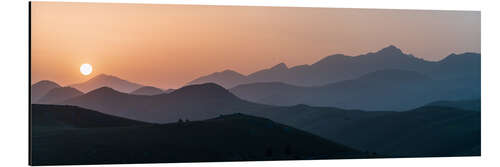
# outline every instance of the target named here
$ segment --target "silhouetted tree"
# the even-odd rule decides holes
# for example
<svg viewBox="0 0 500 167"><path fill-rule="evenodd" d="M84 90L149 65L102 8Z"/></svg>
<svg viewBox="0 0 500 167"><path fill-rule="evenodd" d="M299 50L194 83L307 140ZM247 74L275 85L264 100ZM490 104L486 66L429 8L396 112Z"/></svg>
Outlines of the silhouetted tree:
<svg viewBox="0 0 500 167"><path fill-rule="evenodd" d="M184 122L181 118L180 120L179 118L178 123L183 123Z"/></svg>

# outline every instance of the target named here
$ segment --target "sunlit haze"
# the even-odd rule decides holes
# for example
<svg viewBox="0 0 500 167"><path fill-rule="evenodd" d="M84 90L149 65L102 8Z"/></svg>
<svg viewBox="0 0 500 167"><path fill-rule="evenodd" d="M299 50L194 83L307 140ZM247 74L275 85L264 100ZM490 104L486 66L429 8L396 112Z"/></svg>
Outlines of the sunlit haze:
<svg viewBox="0 0 500 167"><path fill-rule="evenodd" d="M63 85L73 84L87 80L101 73L113 75L137 83L164 88L177 88L198 77L229 68L245 75L283 62L290 67L303 64L311 64L329 55L338 53L353 56L370 52L374 52L391 44L414 56L428 60L437 61L453 53L480 52L480 12L470 11L369 10L365 9L254 7L160 5L86 3L32 2L31 10L31 70L32 84L41 80L51 80ZM94 70L88 75L81 75L80 68L83 63L91 64Z"/></svg>

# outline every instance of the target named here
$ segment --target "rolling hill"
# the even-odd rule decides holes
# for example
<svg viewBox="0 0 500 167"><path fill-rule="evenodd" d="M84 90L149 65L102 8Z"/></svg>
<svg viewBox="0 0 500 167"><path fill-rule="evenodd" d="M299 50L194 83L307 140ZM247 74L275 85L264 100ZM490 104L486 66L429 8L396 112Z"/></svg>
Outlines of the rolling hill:
<svg viewBox="0 0 500 167"><path fill-rule="evenodd" d="M164 93L165 92L161 89L155 87L149 86L145 86L140 88L139 88L131 92L130 94L139 95L156 95Z"/></svg>
<svg viewBox="0 0 500 167"><path fill-rule="evenodd" d="M46 119L48 115L55 117L57 121L75 123L75 112L86 116L78 119L86 125L100 124L94 120L106 120L105 122L123 123L127 126L115 127L105 126L101 127L60 129L53 127L53 131L39 131L37 127L45 124L35 123L32 135L32 158L31 165L68 165L126 163L194 162L227 161L272 160L307 159L346 158L373 157L373 156L330 141L300 130L262 118L240 114L223 115L216 118L200 121L194 121L180 122L161 125L145 125L141 123L134 126L129 125L138 123L109 117L105 118L94 112L76 107L64 106L49 106L35 105L31 113L39 113L33 118L44 119L40 122L51 122L55 119Z"/></svg>
<svg viewBox="0 0 500 167"><path fill-rule="evenodd" d="M31 102L34 103L35 103L48 92L53 89L56 88L61 87L60 85L54 82L46 80L42 80L44 81L40 81L32 85L31 86Z"/></svg>
<svg viewBox="0 0 500 167"><path fill-rule="evenodd" d="M83 92L71 87L60 87L52 89L48 92L42 97L37 101L37 103L44 104L51 104L59 102L78 96L83 95Z"/></svg>
<svg viewBox="0 0 500 167"><path fill-rule="evenodd" d="M92 128L113 127L136 126L153 125L147 123L113 116L75 106L46 105L42 104L32 104L31 113L30 111L32 120L31 125L34 128L44 128L48 129L53 128Z"/></svg>
<svg viewBox="0 0 500 167"><path fill-rule="evenodd" d="M108 87L103 87L82 95L65 101L58 104L70 105L74 105L99 111L104 113L127 118L156 123L164 123L177 121L179 119L202 120L214 117L223 114L235 113L241 110L244 111L254 108L259 108L265 106L248 102L240 99L229 92L229 91L218 85L210 84L193 85L187 86L176 90L168 94L163 94L150 96L134 95L120 92Z"/></svg>

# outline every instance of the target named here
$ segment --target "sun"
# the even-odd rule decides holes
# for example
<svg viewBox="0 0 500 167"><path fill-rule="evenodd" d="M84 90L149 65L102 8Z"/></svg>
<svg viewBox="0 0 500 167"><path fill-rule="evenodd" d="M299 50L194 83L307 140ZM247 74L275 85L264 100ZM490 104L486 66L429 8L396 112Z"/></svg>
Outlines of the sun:
<svg viewBox="0 0 500 167"><path fill-rule="evenodd" d="M86 64L82 64L80 68L80 72L84 75L88 75L92 73L92 66L90 64L84 63Z"/></svg>

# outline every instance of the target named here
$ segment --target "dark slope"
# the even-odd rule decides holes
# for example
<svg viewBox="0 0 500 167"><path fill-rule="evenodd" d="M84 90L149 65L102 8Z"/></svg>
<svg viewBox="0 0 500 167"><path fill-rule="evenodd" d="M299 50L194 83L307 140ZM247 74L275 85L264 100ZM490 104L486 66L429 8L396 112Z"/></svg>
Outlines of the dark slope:
<svg viewBox="0 0 500 167"><path fill-rule="evenodd" d="M476 156L480 155L480 146L481 142L480 127L480 113L451 108L439 107L424 107L409 111L389 114L364 120L362 122L349 126L335 134L331 139L336 139L356 148L362 148L383 154L397 157L420 156L459 156L463 155L470 156Z"/></svg>
<svg viewBox="0 0 500 167"><path fill-rule="evenodd" d="M450 107L465 110L481 111L481 101L480 99L476 99L474 100L469 100L451 101L439 101L428 104L428 106L433 106Z"/></svg>
<svg viewBox="0 0 500 167"><path fill-rule="evenodd" d="M44 96L40 98L37 102L37 103L44 104L53 104L59 102L75 97L82 95L83 95L83 92L71 87L59 87L51 90Z"/></svg>
<svg viewBox="0 0 500 167"><path fill-rule="evenodd" d="M480 112L468 111L451 108L429 106L403 112L366 112L354 110L346 110L331 108L312 107L304 105L298 105L290 107L281 107L254 113L255 115L268 118L287 125L301 129L326 138L355 148L360 150L374 152L387 156L393 157L432 156L475 156L480 155Z"/></svg>
<svg viewBox="0 0 500 167"><path fill-rule="evenodd" d="M74 106L45 105L39 104L32 104L31 116L32 120L31 125L32 127L37 128L90 128L111 127L136 126L145 125L149 125L149 124L138 121L121 118L109 115L103 114L99 112L86 109Z"/></svg>
<svg viewBox="0 0 500 167"><path fill-rule="evenodd" d="M48 92L53 89L61 86L56 83L51 81L45 80L44 80L36 83L31 86L31 102L33 103L37 103L38 100L42 97Z"/></svg>
<svg viewBox="0 0 500 167"><path fill-rule="evenodd" d="M341 158L371 157L368 155L296 129L276 123L270 120L241 114L234 114L203 121L198 121L148 126L113 128L78 129L70 131L53 132L49 135L33 135L33 165L49 165L128 163L190 162L231 161L305 159Z"/></svg>
<svg viewBox="0 0 500 167"><path fill-rule="evenodd" d="M455 87L461 83L456 83L452 85L441 80L436 80L417 72L404 70L390 69L385 70L381 70L366 74L356 79L343 81L316 87L306 87L294 86L282 83L256 83L237 86L229 90L234 94L243 99L259 103L273 105L287 106L299 104L306 104L316 106L326 106L355 109L370 110L406 110L414 108L439 100L454 100L476 98L480 98L480 93L479 89L465 89L461 87Z"/></svg>
<svg viewBox="0 0 500 167"><path fill-rule="evenodd" d="M119 78L115 76L103 74L99 74L85 82L71 85L70 86L75 88L84 92L88 92L102 87L110 87L118 91L128 93L133 91L141 87L142 87L142 85L135 83Z"/></svg>
<svg viewBox="0 0 500 167"><path fill-rule="evenodd" d="M130 94L139 95L156 95L164 93L165 92L161 89L155 87L149 86L145 86L140 88L139 88L131 92Z"/></svg>
<svg viewBox="0 0 500 167"><path fill-rule="evenodd" d="M241 100L222 87L211 83L206 84L185 86L168 94L163 94L151 96L132 95L119 92L107 87L100 88L78 97L65 101L60 104L74 105L96 110L112 115L150 122L162 123L173 122L179 119L201 120L215 117L221 114L226 114L250 110L256 108L260 108L264 105L259 105Z"/></svg>

